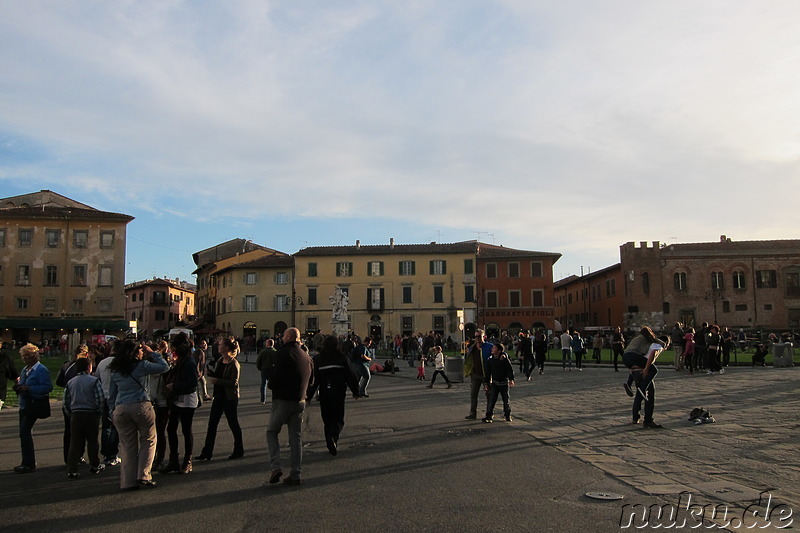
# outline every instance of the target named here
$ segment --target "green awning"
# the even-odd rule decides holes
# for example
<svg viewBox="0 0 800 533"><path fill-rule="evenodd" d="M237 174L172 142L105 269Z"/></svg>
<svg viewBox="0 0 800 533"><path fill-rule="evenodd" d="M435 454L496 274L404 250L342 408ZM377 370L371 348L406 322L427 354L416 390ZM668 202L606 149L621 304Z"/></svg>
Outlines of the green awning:
<svg viewBox="0 0 800 533"><path fill-rule="evenodd" d="M117 318L108 318L86 317L81 318L73 317L32 317L30 318L0 318L0 329L14 329L67 330L94 330L117 331L127 330L130 324L125 319Z"/></svg>

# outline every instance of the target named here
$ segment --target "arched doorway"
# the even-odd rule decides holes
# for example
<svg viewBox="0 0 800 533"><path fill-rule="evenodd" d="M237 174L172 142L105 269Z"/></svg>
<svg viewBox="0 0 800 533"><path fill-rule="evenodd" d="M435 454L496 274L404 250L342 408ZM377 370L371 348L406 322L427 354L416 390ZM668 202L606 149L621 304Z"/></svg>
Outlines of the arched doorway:
<svg viewBox="0 0 800 533"><path fill-rule="evenodd" d="M512 338L516 338L519 334L520 330L521 332L523 328L523 326L521 323L517 322L512 322L508 327L508 333Z"/></svg>
<svg viewBox="0 0 800 533"><path fill-rule="evenodd" d="M254 350L256 346L257 334L257 327L255 323L250 321L244 323L242 331L242 338L245 349Z"/></svg>
<svg viewBox="0 0 800 533"><path fill-rule="evenodd" d="M285 322L281 321L277 321L274 325L273 329L276 336L282 337L288 326Z"/></svg>

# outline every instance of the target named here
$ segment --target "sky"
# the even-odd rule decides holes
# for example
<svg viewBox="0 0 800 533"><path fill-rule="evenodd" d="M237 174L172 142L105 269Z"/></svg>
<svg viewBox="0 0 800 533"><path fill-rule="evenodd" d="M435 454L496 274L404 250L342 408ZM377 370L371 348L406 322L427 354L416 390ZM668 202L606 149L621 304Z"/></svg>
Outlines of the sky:
<svg viewBox="0 0 800 533"><path fill-rule="evenodd" d="M18 1L0 0L0 198L48 189L105 211L129 214L126 282L160 276L192 281L192 253L238 237L291 254L306 246L368 244L480 241L520 249L562 253L554 268L554 279L599 270L619 262L619 246L627 241L715 242L724 234L734 241L800 238L800 165L800 2L789 0L754 1L526 0L216 0Z"/></svg>

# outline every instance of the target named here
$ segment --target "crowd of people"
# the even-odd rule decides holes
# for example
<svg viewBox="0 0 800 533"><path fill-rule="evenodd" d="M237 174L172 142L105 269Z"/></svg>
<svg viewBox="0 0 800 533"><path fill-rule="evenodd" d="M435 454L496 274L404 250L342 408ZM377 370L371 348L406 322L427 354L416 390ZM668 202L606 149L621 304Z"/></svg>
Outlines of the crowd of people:
<svg viewBox="0 0 800 533"><path fill-rule="evenodd" d="M183 333L171 339L147 343L131 336L106 347L78 346L59 372L54 384L63 388L63 457L69 479L80 479L79 464L88 463L90 474L99 474L111 466L120 466L120 489L125 491L157 487L152 474L192 473L193 461L212 461L219 423L224 415L234 440L229 460L241 459L246 452L238 419L241 367L238 358L241 346L233 337L220 337L211 347L204 339L196 343ZM269 483L278 483L283 476L278 435L286 425L290 450L290 470L283 483L296 486L302 483L302 423L307 400L318 397L327 449L335 457L345 421L345 400L349 389L354 399L369 398L370 375L376 370L375 351L371 337L317 335L305 343L297 328L288 328L281 337L266 340L255 364L261 373L260 400L264 405L271 390L271 411L266 430L270 468ZM628 340L618 327L607 337L598 334L587 341L579 331L566 331L555 339L562 355L561 364L564 370L583 370L583 357L591 346L595 359L606 344L611 346L615 371L619 359L630 372L623 389L633 400L631 423L653 430L662 426L654 421L656 360L670 346L675 350L674 369L722 374L730 361L730 352L740 340L726 328L705 323L696 331L677 322L667 334L657 336L649 327L643 327ZM508 350L515 350L522 374L528 381L536 370L543 375L551 339L544 331L522 332L515 338L506 335L489 341L483 330L477 330L464 349L464 376L469 384L470 407L466 419L477 420L480 392L484 393L486 404L481 421L491 424L498 399L502 400L504 420L512 422L510 391L516 381ZM5 399L7 381L11 381L19 399L21 463L13 469L18 473L35 472L37 467L32 431L37 420L51 416L49 395L53 388L49 370L40 362L41 348L29 343L19 349L24 366L18 374L6 352L0 351L0 371L3 375L0 401ZM392 347L397 355L416 362L423 380L428 358L436 367L427 387L432 388L440 375L449 389L453 385L446 373L443 346L448 342L431 332L427 335L396 337ZM206 402L211 403L203 449L194 457L193 414ZM753 365L763 363L768 349L759 343L753 356ZM178 427L184 440L182 449L179 444Z"/></svg>

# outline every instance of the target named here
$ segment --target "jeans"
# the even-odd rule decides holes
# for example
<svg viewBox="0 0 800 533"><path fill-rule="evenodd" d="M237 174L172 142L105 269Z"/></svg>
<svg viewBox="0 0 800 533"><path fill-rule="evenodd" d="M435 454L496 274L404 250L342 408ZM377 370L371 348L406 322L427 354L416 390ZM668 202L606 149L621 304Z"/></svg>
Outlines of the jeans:
<svg viewBox="0 0 800 533"><path fill-rule="evenodd" d="M119 450L119 438L118 433L111 419L111 414L108 408L108 404L104 402L101 424L101 447L100 452L105 460L111 461L118 457Z"/></svg>
<svg viewBox="0 0 800 533"><path fill-rule="evenodd" d="M280 455L280 445L278 436L284 423L288 426L288 432L290 451L291 470L290 477L297 479L301 477L302 463L302 441L301 436L303 415L306 404L305 400L298 401L273 399L270 418L268 424L266 433L270 466L272 470L281 470Z"/></svg>
<svg viewBox="0 0 800 533"><path fill-rule="evenodd" d="M358 378L359 384L359 396L365 396L367 393L367 388L369 384L371 377L369 366L365 364L357 363L353 365L353 369L355 373Z"/></svg>
<svg viewBox="0 0 800 533"><path fill-rule="evenodd" d="M479 392L483 389L483 376L472 374L470 376L470 407L469 416L476 416L477 412L478 396ZM488 392L487 397L488 399Z"/></svg>
<svg viewBox="0 0 800 533"><path fill-rule="evenodd" d="M234 441L234 445L233 454L240 455L244 453L242 431L238 421L238 398L229 399L219 396L215 396L212 402L208 423L208 427L204 446L201 455L212 458L218 426L224 412L229 427L233 435Z"/></svg>
<svg viewBox="0 0 800 533"><path fill-rule="evenodd" d="M637 385L636 393L634 398L632 412L632 417L634 421L639 420L642 403L644 400L644 422L648 423L653 421L654 406L655 398L655 386L653 381L658 373L658 369L655 364L651 364L647 376L643 378ZM623 362L627 368L638 367L645 368L648 360L642 355L628 352L623 355ZM643 398L640 390L647 394L647 399Z"/></svg>
<svg viewBox="0 0 800 533"><path fill-rule="evenodd" d="M568 361L569 365L570 370L572 367L572 350L570 349L563 349L562 347L562 367L566 369L567 363Z"/></svg>
<svg viewBox="0 0 800 533"><path fill-rule="evenodd" d="M169 463L177 466L179 457L178 448L178 436L177 432L178 424L180 423L184 440L184 463L191 461L193 453L193 440L192 425L195 408L183 407L173 406L170 410L169 420L167 427L167 434L170 452L169 457Z"/></svg>
<svg viewBox="0 0 800 533"><path fill-rule="evenodd" d="M486 413L485 417L488 419L492 419L494 410L498 397L498 395L502 397L504 415L507 419L511 415L511 411L509 401L509 387L508 383L504 384L499 384L491 383L489 389L489 393Z"/></svg>
<svg viewBox="0 0 800 533"><path fill-rule="evenodd" d="M261 377L261 382L259 390L260 392L260 401L262 404L266 402L267 396L267 374L262 372Z"/></svg>
<svg viewBox="0 0 800 533"><path fill-rule="evenodd" d="M100 416L94 411L73 411L70 415L71 437L67 464L69 473L76 473L78 470L78 465L85 446L88 453L90 466L95 467L99 466L99 452L98 433Z"/></svg>
<svg viewBox="0 0 800 533"><path fill-rule="evenodd" d="M36 467L34 443L32 435L32 430L37 418L26 414L20 409L19 416L19 432L21 447L22 459L21 466Z"/></svg>

